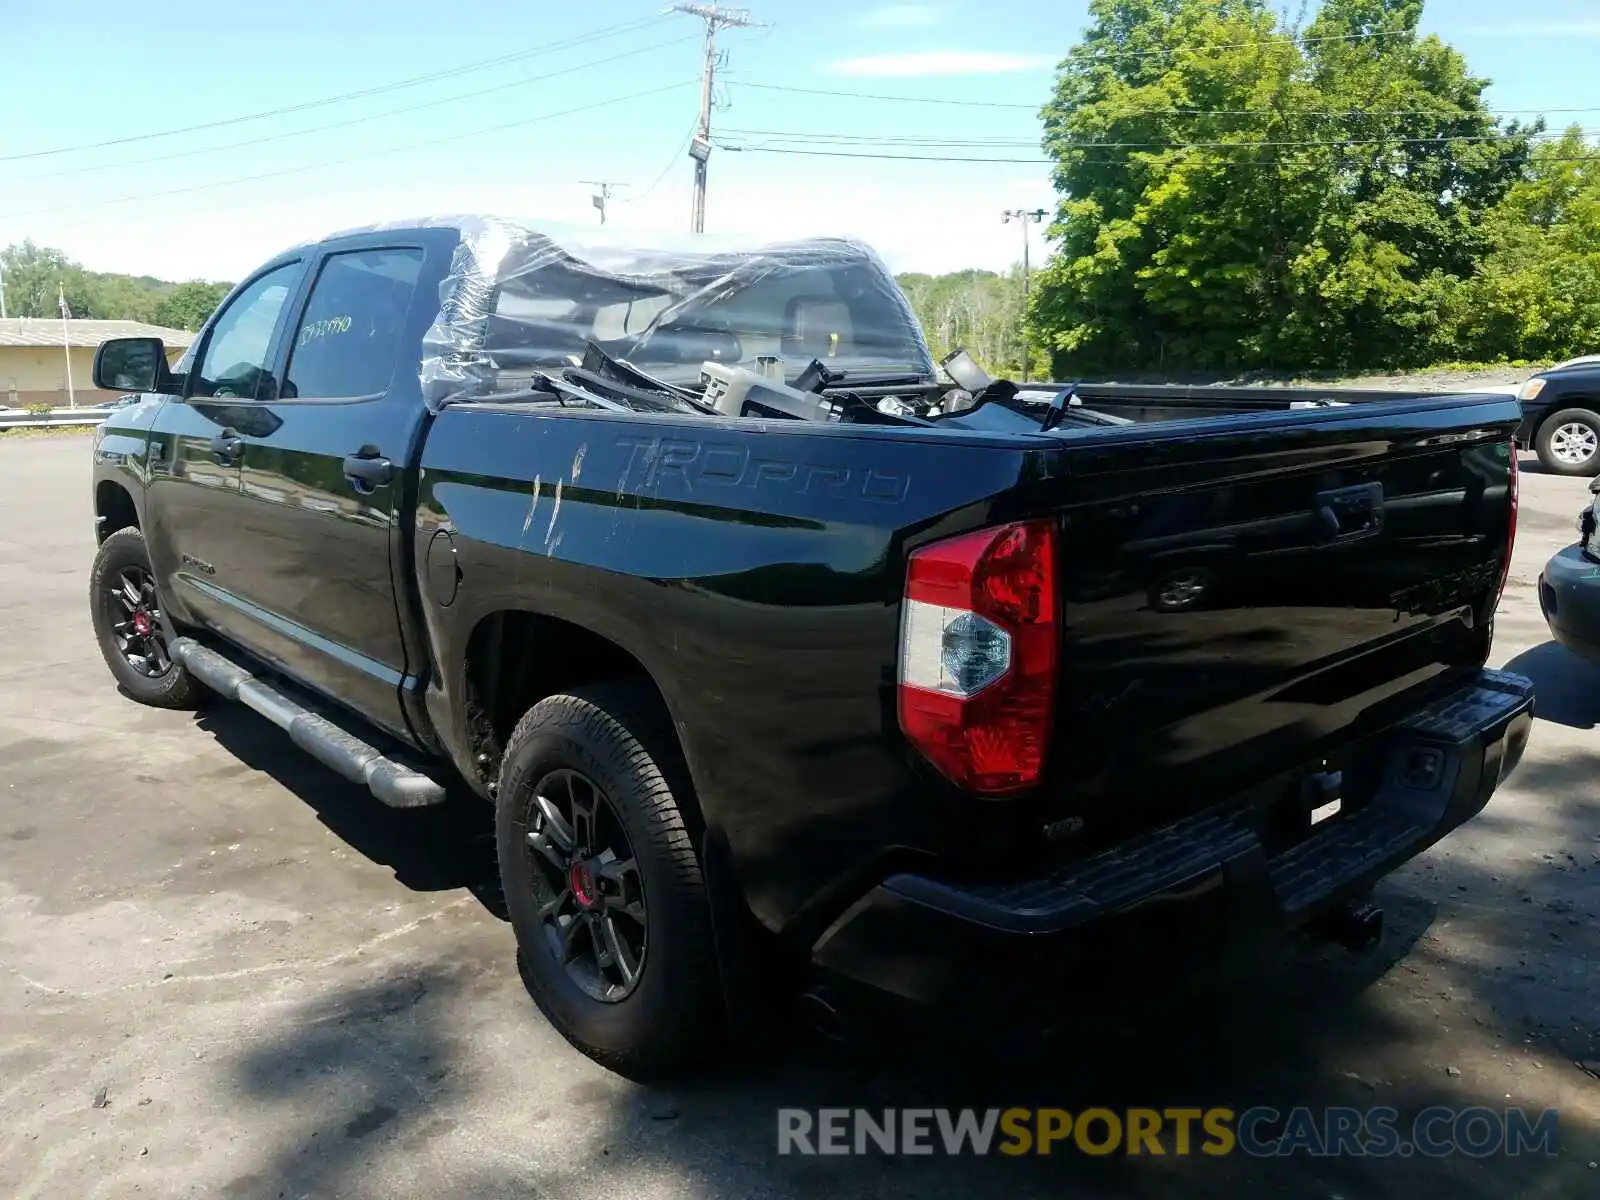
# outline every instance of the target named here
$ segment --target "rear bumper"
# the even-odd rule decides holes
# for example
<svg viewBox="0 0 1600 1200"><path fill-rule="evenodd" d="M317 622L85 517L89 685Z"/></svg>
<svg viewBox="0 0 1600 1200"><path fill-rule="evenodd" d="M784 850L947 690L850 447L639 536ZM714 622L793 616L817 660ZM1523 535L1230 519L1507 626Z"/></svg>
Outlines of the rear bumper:
<svg viewBox="0 0 1600 1200"><path fill-rule="evenodd" d="M1484 670L1475 682L1410 719L1389 734L1381 784L1373 795L1273 857L1265 846L1256 811L1224 804L1037 878L998 884L960 884L919 875L893 874L863 896L818 940L812 961L825 974L917 1002L947 1006L1001 1001L1015 1014L1059 1009L1062 997L1109 978L1189 976L1290 931L1343 901L1362 896L1376 881L1479 812L1522 755L1532 725L1533 685L1522 676Z"/></svg>
<svg viewBox="0 0 1600 1200"><path fill-rule="evenodd" d="M1565 647L1591 660L1600 661L1600 564L1585 557L1579 546L1573 545L1559 552L1547 562L1538 584L1541 609L1554 639Z"/></svg>

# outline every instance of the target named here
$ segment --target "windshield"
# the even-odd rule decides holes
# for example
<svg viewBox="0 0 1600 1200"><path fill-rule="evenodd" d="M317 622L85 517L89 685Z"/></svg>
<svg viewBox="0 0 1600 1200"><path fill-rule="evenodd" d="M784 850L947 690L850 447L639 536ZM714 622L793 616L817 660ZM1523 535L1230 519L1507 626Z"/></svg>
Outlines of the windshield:
<svg viewBox="0 0 1600 1200"><path fill-rule="evenodd" d="M873 259L838 253L795 253L788 255L767 254L695 264L673 263L670 269L612 273L574 260L545 261L536 269L502 279L483 346L497 370L550 370L581 358L587 341L667 382L695 387L706 360L756 369L762 359L779 359L784 376L792 380L815 358L833 370L859 374L912 374L931 377L932 367L926 346L893 279Z"/></svg>

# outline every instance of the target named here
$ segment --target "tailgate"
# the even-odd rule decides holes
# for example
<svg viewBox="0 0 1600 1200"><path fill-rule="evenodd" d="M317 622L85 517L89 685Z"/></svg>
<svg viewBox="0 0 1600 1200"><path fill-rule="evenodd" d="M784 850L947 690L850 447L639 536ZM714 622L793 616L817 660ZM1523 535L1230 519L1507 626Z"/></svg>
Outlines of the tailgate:
<svg viewBox="0 0 1600 1200"><path fill-rule="evenodd" d="M1107 835L1157 823L1294 770L1340 769L1339 749L1416 709L1485 659L1492 616L1511 542L1514 495L1510 444L1519 409L1503 397L1448 397L1318 413L1259 414L1233 419L1110 431L1072 439L1060 554L1064 625L1052 808L1102 819L1086 823Z"/></svg>

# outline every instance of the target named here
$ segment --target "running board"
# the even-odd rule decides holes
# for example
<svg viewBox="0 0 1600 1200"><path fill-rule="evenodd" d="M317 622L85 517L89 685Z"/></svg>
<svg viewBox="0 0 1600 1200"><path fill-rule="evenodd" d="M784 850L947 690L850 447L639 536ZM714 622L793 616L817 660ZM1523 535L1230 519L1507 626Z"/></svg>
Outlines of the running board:
<svg viewBox="0 0 1600 1200"><path fill-rule="evenodd" d="M289 734L294 744L350 781L366 786L376 799L393 808L412 808L444 803L446 790L433 779L391 758L281 691L265 683L229 659L191 639L180 637L171 643L170 655L199 681L228 699L237 700Z"/></svg>

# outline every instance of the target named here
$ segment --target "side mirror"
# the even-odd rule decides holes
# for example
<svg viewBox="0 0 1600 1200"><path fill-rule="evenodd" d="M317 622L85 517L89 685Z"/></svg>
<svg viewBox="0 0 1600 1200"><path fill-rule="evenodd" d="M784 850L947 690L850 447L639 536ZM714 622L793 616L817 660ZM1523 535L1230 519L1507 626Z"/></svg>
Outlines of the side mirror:
<svg viewBox="0 0 1600 1200"><path fill-rule="evenodd" d="M176 389L167 363L165 346L161 339L140 337L111 339L101 344L96 353L92 379L98 389L128 392L173 393Z"/></svg>

